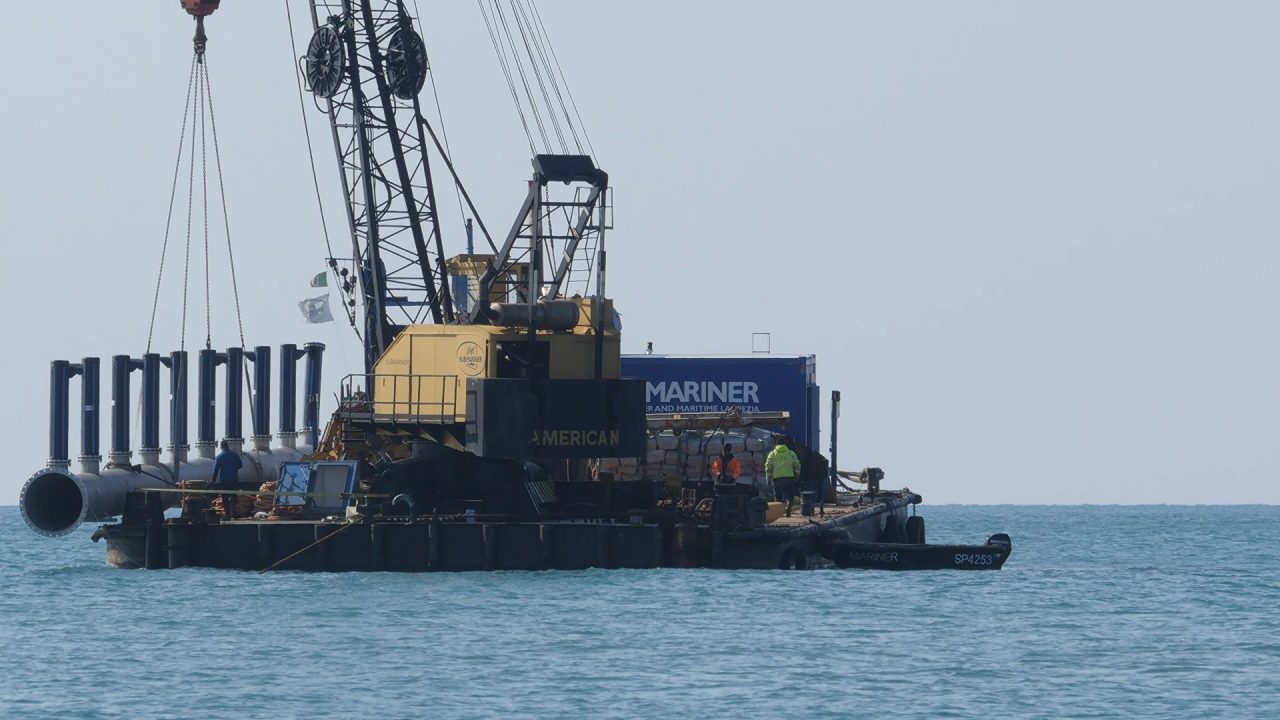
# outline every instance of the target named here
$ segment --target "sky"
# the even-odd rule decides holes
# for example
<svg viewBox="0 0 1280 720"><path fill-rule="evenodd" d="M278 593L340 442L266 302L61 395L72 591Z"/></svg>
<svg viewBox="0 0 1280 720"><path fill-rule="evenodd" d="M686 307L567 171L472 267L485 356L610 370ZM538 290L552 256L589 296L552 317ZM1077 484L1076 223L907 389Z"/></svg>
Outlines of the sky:
<svg viewBox="0 0 1280 720"><path fill-rule="evenodd" d="M842 390L841 467L882 466L888 487L910 486L930 503L1280 503L1280 336L1273 316L1280 305L1279 45L1280 5L1264 2L919 2L596 2L560 0L539 5L595 149L615 188L615 229L609 234L609 289L625 319L624 352L749 353L752 332L771 332L774 353L816 354L822 390ZM7 270L0 291L8 340L0 353L8 409L0 418L0 446L10 470L0 477L0 505L16 504L21 484L47 460L48 361L144 351L190 58L192 24L175 2L75 3L75 10L22 0L6 5L6 102L0 117L0 241ZM345 325L307 326L296 309L326 257L303 133L283 2L230 0L208 21L210 66L248 345L325 341L327 414L340 376L361 370L359 347ZM523 198L530 152L475 3L418 2L454 161L489 226L506 228ZM238 344L224 261L214 258L212 335L217 348ZM320 134L315 153L329 226L344 245L336 160ZM179 345L180 273L166 274L154 346L165 352ZM457 209L444 219L447 250L463 251ZM197 309L189 321L188 348L199 347L205 327ZM324 132L323 118L309 107L312 134Z"/></svg>

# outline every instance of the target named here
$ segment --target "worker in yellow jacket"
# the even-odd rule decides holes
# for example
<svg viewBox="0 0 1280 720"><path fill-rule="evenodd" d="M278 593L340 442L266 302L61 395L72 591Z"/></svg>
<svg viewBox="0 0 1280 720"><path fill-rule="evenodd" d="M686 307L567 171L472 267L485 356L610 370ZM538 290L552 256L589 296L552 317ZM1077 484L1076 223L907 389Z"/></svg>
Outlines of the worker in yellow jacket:
<svg viewBox="0 0 1280 720"><path fill-rule="evenodd" d="M795 452L790 449L787 440L781 440L768 456L766 460L765 469L766 478L773 483L776 501L787 503L785 515L790 516L801 472L801 463Z"/></svg>

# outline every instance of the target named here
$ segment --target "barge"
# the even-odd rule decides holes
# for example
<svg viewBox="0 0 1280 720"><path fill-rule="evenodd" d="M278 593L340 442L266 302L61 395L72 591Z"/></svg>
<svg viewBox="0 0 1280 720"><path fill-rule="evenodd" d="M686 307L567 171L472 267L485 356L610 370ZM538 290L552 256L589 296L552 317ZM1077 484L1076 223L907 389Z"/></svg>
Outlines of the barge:
<svg viewBox="0 0 1280 720"><path fill-rule="evenodd" d="M908 513L922 498L911 490L880 490L881 471L836 472L838 393L833 393L831 458L817 451L817 398L810 361L801 360L798 437L791 437L786 408L747 407L747 381L716 377L668 382L657 398L668 412L718 399L737 403L701 417L649 414L654 395L644 379L628 376L621 358L621 317L606 293L606 232L613 228L611 179L580 144L534 147L527 191L504 235L491 235L418 98L431 72L419 24L402 0L309 0L311 34L297 78L328 123L346 205L352 256L328 258L327 274L363 349L363 366L342 379L337 408L321 427L323 344L243 345L214 349L211 313L206 313L205 348L190 353L185 346L187 296L162 304L163 247L152 318L183 327L177 351L111 357L111 446L104 466L99 447L101 358L51 363L49 463L25 483L19 505L27 525L46 536L67 535L85 522L108 521L94 533L112 567L336 571L427 571L649 568L803 569L836 565L849 558L831 550L859 543L923 544L922 520ZM212 115L205 23L221 0L181 0L197 27L174 186L187 156L195 177L195 141L211 140L220 192L222 159ZM802 512L784 515L769 501L762 454L781 441L800 454ZM466 252L447 255L433 174L445 168L466 218ZM708 462L714 446L754 453L749 474L714 477ZM72 472L69 445L71 382L81 384L80 468ZM130 435L133 373L140 372L141 444L135 454ZM195 453L188 437L188 370L194 360L197 385ZM551 46L544 26L520 15L511 20L541 48ZM278 359L279 423L272 445L273 357ZM297 427L297 364L305 359L302 427ZM309 323L330 313L324 297L304 303ZM161 450L161 396L168 390L168 454ZM252 423L245 438L245 400ZM562 105L551 116L571 119Z"/></svg>
<svg viewBox="0 0 1280 720"><path fill-rule="evenodd" d="M101 526L93 539L105 541L108 565L120 568L171 569L190 566L245 570L354 571L438 571L636 569L656 568L803 569L836 567L827 550L835 542L874 541L905 526L909 507L922 499L906 490L879 493L875 498L850 496L818 518L796 514L754 528L747 522L732 525L722 512L703 522L636 516L625 521L572 519L519 522L473 516L377 516L357 519L287 520L247 519L208 522L190 517L164 519L164 491L142 491L121 523Z"/></svg>

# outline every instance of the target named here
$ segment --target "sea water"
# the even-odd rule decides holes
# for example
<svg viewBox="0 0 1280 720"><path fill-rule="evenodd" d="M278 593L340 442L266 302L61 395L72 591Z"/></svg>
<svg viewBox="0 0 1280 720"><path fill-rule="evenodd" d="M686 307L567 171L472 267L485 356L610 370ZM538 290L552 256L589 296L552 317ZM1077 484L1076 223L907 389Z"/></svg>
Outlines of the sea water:
<svg viewBox="0 0 1280 720"><path fill-rule="evenodd" d="M675 570L432 574L350 574L254 573L216 570L126 571L107 569L88 526L61 540L43 538L26 529L15 507L0 508L0 718L434 718L438 717L1029 718L1280 718L1280 507L922 506L930 542L981 542L997 530L1012 534L1014 553L1002 572L754 571Z"/></svg>

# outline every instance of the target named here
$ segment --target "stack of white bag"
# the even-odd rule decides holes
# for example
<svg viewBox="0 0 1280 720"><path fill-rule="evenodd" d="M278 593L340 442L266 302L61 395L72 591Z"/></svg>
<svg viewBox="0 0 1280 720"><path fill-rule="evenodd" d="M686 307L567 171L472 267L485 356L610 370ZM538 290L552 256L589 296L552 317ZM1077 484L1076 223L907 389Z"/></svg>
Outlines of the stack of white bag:
<svg viewBox="0 0 1280 720"><path fill-rule="evenodd" d="M651 435L648 439L646 454L642 459L600 459L599 472L607 474L616 480L625 481L646 478L665 485L674 490L678 489L683 481L709 478L712 463L727 443L742 466L739 482L755 485L765 491L764 467L767 456L775 444L772 434L760 429L734 431L664 431Z"/></svg>

